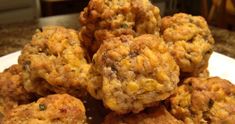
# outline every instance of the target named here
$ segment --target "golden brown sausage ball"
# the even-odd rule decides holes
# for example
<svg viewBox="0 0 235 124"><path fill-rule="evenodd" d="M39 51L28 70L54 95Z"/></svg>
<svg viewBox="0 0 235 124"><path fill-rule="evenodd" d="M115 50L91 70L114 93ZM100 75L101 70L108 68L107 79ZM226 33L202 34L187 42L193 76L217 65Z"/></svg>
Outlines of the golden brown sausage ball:
<svg viewBox="0 0 235 124"><path fill-rule="evenodd" d="M0 116L3 115L12 108L18 105L18 104L22 104L31 102L33 98L33 94L26 91L23 85L23 79L22 70L22 66L17 64L15 65L13 65L7 69L0 73Z"/></svg>
<svg viewBox="0 0 235 124"><path fill-rule="evenodd" d="M27 101L31 98L30 94L26 91L23 85L23 79L22 70L22 66L17 64L16 65L12 65L12 66L5 70L3 71L5 72L0 73L0 97L6 98L7 97L8 97L16 101L22 102Z"/></svg>
<svg viewBox="0 0 235 124"><path fill-rule="evenodd" d="M172 55L175 59L180 68L181 72L186 73L188 73L193 76L196 76L206 69L208 65L208 61L210 56L212 52L212 48L214 43L214 39L213 38L206 22L204 18L199 16L194 16L187 14L182 13L178 13L170 17L170 16L165 17L162 19L161 28L162 36L169 46Z"/></svg>
<svg viewBox="0 0 235 124"><path fill-rule="evenodd" d="M3 124L85 124L86 120L85 109L82 102L78 99L69 95L65 94L57 94L53 95L50 95L44 98L40 98L37 102L29 103L31 104L21 105L11 110L3 119Z"/></svg>
<svg viewBox="0 0 235 124"><path fill-rule="evenodd" d="M86 51L82 47L76 31L71 29L67 29L63 27L55 26L49 26L43 28L34 35L31 42L25 46L19 59L19 63L24 66L24 81L25 79L24 85L27 90L37 93L44 96L45 95L50 94L50 92L62 93L69 92L74 92L71 94L81 96L84 92L83 87L86 80L86 76L90 66L85 58L86 56Z"/></svg>
<svg viewBox="0 0 235 124"><path fill-rule="evenodd" d="M103 124L182 124L184 123L178 120L168 112L164 106L160 106L158 107L148 108L148 109L136 114L119 115L113 112L111 113L106 116L104 121Z"/></svg>
<svg viewBox="0 0 235 124"><path fill-rule="evenodd" d="M93 58L93 64L91 70L90 83L88 83L88 90L92 96L103 100L105 106L118 113L125 113L132 112L136 113L142 110L146 107L157 103L158 101L166 99L172 92L176 87L179 80L179 68L173 58L168 51L167 47L163 40L159 36L153 35L142 35L138 37L134 38L130 35L124 35L119 37L106 40L101 46Z"/></svg>
<svg viewBox="0 0 235 124"><path fill-rule="evenodd" d="M152 5L149 0L90 0L88 6L81 12L80 17L80 23L82 27L80 34L83 43L87 48L91 49L92 54L96 52L100 46L103 40L113 37L130 34L137 36L143 34L159 34L160 28L160 10L156 6Z"/></svg>
<svg viewBox="0 0 235 124"><path fill-rule="evenodd" d="M185 122L186 123L212 123L231 124L235 122L235 86L228 81L226 80L221 79L217 77L213 77L209 78L189 78L184 81L183 85L177 88L176 92L169 98L171 107L171 111L170 111L176 118L181 120Z"/></svg>

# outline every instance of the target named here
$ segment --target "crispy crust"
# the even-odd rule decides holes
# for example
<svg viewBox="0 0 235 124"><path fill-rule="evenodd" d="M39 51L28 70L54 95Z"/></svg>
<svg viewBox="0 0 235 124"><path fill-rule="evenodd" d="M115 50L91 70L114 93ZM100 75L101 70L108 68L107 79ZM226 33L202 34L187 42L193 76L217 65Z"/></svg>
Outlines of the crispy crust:
<svg viewBox="0 0 235 124"><path fill-rule="evenodd" d="M17 64L15 65L14 65L3 71L5 72L0 73L0 119L2 114L3 117L6 113L8 111L16 106L20 104L23 104L31 102L33 100L34 96L33 94L26 91L23 85L22 66Z"/></svg>
<svg viewBox="0 0 235 124"><path fill-rule="evenodd" d="M31 103L32 104L21 105L13 109L5 116L3 120L3 124L67 124L84 124L86 120L85 112L85 108L80 100L66 94L54 94L56 95L51 95L44 98L40 98L37 102Z"/></svg>
<svg viewBox="0 0 235 124"><path fill-rule="evenodd" d="M176 92L169 98L171 106L171 113L177 118L185 122L186 123L225 123L225 122L229 123L229 124L234 122L235 120L235 96L234 98L235 90L235 86L228 81L226 80L221 79L217 77L214 77L210 78L189 78L184 81L183 85L177 88Z"/></svg>
<svg viewBox="0 0 235 124"><path fill-rule="evenodd" d="M0 124L2 124L2 120L6 114L7 113L12 109L18 106L18 102L9 98L10 97L2 98L4 97L0 97Z"/></svg>
<svg viewBox="0 0 235 124"><path fill-rule="evenodd" d="M134 38L130 35L124 36L123 36L107 40L102 44L100 48L93 58L93 64L91 70L90 83L88 83L88 90L92 96L98 99L102 99L105 105L112 110L118 113L123 113L132 112L136 113L142 110L146 107L157 103L158 101L166 99L172 92L176 87L179 80L179 69L173 58L168 51L167 47L163 40L159 37L155 35L144 35Z"/></svg>
<svg viewBox="0 0 235 124"><path fill-rule="evenodd" d="M161 28L162 36L164 39L168 44L170 48L171 53L180 67L181 72L185 73L189 73L186 75L196 76L206 69L208 65L208 61L210 56L212 52L212 45L214 44L214 40L209 29L207 24L204 18L199 16L194 16L187 14L182 13L178 13L171 17L168 16L163 18L161 24Z"/></svg>
<svg viewBox="0 0 235 124"><path fill-rule="evenodd" d="M49 26L43 28L34 35L31 42L25 46L19 59L19 63L23 65L24 73L24 84L25 88L29 91L35 92L43 96L47 95L51 93L63 93L67 92L77 96L83 96L85 92L83 87L87 81L86 80L87 73L90 67L85 58L86 56L86 51L82 47L76 31L71 29L67 29L62 27L56 26Z"/></svg>
<svg viewBox="0 0 235 124"><path fill-rule="evenodd" d="M29 94L25 89L23 86L22 66L17 64L15 65L13 65L4 71L5 72L0 73L0 96L5 98L8 97L16 101L22 102L27 101L29 100L31 96Z"/></svg>
<svg viewBox="0 0 235 124"><path fill-rule="evenodd" d="M103 124L182 124L184 123L178 120L167 111L165 107L161 105L162 106L157 107L149 108L148 109L137 114L119 115L113 112L111 113L106 116L104 121Z"/></svg>
<svg viewBox="0 0 235 124"><path fill-rule="evenodd" d="M103 41L106 39L119 36L125 34L125 35L129 34L137 36L143 34L159 34L160 28L160 10L156 6L152 5L149 0L90 0L88 6L81 12L80 17L80 23L82 26L80 34L83 44L88 48L90 48L92 53L95 53L98 49Z"/></svg>

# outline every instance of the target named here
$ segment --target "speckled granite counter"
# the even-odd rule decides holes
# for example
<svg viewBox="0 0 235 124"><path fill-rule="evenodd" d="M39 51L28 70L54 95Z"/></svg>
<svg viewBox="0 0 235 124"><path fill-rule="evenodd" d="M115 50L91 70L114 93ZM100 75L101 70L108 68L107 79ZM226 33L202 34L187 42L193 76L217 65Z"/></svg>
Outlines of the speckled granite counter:
<svg viewBox="0 0 235 124"><path fill-rule="evenodd" d="M63 26L68 28L79 29L80 27L78 21L78 14L70 14L68 15L56 16L41 18L37 20L26 22L12 24L4 25L0 25L0 56L2 56L19 50L22 49L25 44L31 40L32 36L37 28L44 26L51 25L58 25Z"/></svg>
<svg viewBox="0 0 235 124"><path fill-rule="evenodd" d="M68 15L56 16L44 18L29 22L25 22L16 24L4 25L0 25L0 56L2 56L15 51L22 49L25 44L30 41L31 38L37 28L40 27L48 25L59 25L64 26L70 28L79 29L78 18L78 14L72 14ZM219 52L228 56L235 58L235 32L230 31L213 27L211 27L211 30L213 35L216 42L215 47L215 51Z"/></svg>
<svg viewBox="0 0 235 124"><path fill-rule="evenodd" d="M214 50L225 55L229 56L233 58L235 58L235 31L230 31L223 29L212 27L211 26L211 31L215 40L215 45Z"/></svg>

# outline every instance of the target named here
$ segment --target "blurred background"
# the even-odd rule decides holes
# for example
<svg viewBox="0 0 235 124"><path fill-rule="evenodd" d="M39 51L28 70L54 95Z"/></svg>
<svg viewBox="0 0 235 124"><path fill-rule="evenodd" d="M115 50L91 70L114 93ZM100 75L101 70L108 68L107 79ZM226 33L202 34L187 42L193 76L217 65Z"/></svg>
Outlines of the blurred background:
<svg viewBox="0 0 235 124"><path fill-rule="evenodd" d="M26 21L38 19L43 17L47 17L51 16L69 14L74 13L78 13L83 10L84 7L88 4L89 0L0 0L0 24L8 24L10 23ZM154 4L160 8L162 16L167 15L171 15L178 12L184 12L189 13L195 15L199 15L204 16L211 25L219 26L220 27L229 29L234 30L235 14L235 0L151 0L153 4Z"/></svg>
<svg viewBox="0 0 235 124"><path fill-rule="evenodd" d="M78 19L79 13L88 4L89 0L0 0L0 56L5 55L11 52L21 49L25 43L29 42L36 28L48 25L59 25L75 29L79 29ZM204 17L207 21L210 26L213 35L216 41L216 45L215 50L222 53L232 57L235 57L235 16L235 0L151 0L153 4L159 7L161 11L161 15L164 16L171 15L178 12L182 12L189 13L195 15L200 15Z"/></svg>

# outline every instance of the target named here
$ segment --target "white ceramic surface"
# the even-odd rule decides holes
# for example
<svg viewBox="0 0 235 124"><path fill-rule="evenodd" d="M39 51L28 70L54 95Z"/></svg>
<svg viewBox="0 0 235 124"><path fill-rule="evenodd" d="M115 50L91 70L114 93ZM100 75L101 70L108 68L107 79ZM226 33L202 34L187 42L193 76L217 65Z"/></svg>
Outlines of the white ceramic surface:
<svg viewBox="0 0 235 124"><path fill-rule="evenodd" d="M228 80L235 84L235 59L228 57L224 55L220 54L216 52L214 52L211 57L209 61L209 67L208 67L210 74L210 76L218 76L220 77ZM15 52L2 57L0 57L0 72L1 72L6 68L13 64L16 64L17 62L18 56L20 55L20 51L16 52Z"/></svg>

